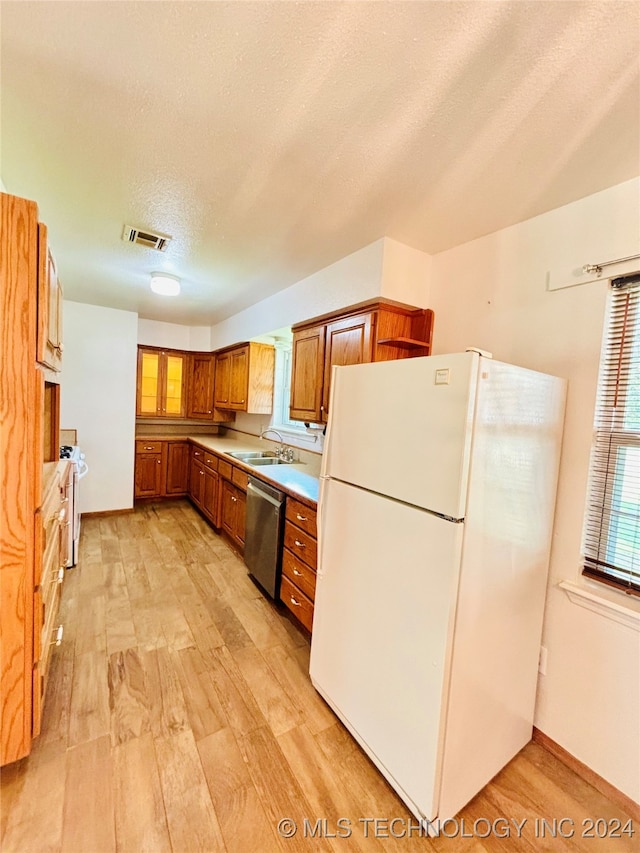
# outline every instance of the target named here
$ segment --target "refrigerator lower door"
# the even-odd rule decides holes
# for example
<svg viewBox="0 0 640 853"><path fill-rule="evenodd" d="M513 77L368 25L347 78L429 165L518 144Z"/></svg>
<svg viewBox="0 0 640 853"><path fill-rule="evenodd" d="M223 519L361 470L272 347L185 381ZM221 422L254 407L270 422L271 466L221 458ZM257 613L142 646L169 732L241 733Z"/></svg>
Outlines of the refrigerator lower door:
<svg viewBox="0 0 640 853"><path fill-rule="evenodd" d="M311 680L416 816L433 819L437 812L449 656L451 649L463 525L449 522L411 506L332 480L323 480L321 498L320 559L315 603L310 666Z"/></svg>

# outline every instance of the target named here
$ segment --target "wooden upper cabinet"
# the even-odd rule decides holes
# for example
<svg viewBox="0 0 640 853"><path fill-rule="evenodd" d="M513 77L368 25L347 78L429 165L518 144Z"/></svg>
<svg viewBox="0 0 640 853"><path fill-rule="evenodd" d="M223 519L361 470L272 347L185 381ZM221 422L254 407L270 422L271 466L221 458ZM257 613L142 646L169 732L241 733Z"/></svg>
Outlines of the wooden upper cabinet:
<svg viewBox="0 0 640 853"><path fill-rule="evenodd" d="M372 336L373 314L369 313L335 321L326 325L325 344L325 359L322 412L322 421L326 422L328 418L331 375L331 368L335 365L346 365L366 363L372 361Z"/></svg>
<svg viewBox="0 0 640 853"><path fill-rule="evenodd" d="M275 364L275 348L270 345L251 342L228 349L216 355L215 407L222 409L258 414L271 414L273 405L274 374Z"/></svg>
<svg viewBox="0 0 640 853"><path fill-rule="evenodd" d="M232 350L231 354L230 369L230 387L229 406L235 410L242 410L246 406L248 394L249 368L249 345Z"/></svg>
<svg viewBox="0 0 640 853"><path fill-rule="evenodd" d="M292 371L290 409L290 418L310 422L321 422L321 407L323 403L323 384L325 337L325 326L317 326L294 333L292 349Z"/></svg>
<svg viewBox="0 0 640 853"><path fill-rule="evenodd" d="M63 301L62 288L58 278L56 266L48 246L47 226L39 222L38 227L38 281L37 304L37 361L55 371L61 370L63 344L62 339L62 321Z"/></svg>
<svg viewBox="0 0 640 853"><path fill-rule="evenodd" d="M224 408L229 408L231 371L231 355L228 351L216 356L215 371L215 392L214 397L215 407Z"/></svg>
<svg viewBox="0 0 640 853"><path fill-rule="evenodd" d="M433 324L433 311L381 299L356 305L339 313L318 317L293 327L293 335L290 415L291 419L324 424L328 418L331 372L333 365L346 365L426 355L430 355Z"/></svg>
<svg viewBox="0 0 640 853"><path fill-rule="evenodd" d="M184 418L186 411L186 353L175 351L138 347L137 404L136 413L138 417L171 418Z"/></svg>
<svg viewBox="0 0 640 853"><path fill-rule="evenodd" d="M214 420L214 390L215 368L215 355L206 353L194 353L189 356L189 388L187 410L187 417L202 420Z"/></svg>

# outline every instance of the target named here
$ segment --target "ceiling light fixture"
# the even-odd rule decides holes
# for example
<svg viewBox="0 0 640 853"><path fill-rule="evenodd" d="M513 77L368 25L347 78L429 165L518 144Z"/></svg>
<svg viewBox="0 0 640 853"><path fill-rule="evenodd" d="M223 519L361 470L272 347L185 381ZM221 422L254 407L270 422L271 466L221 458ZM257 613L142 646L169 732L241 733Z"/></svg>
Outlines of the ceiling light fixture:
<svg viewBox="0 0 640 853"><path fill-rule="evenodd" d="M174 296L180 294L180 281L178 278L162 273L153 273L151 276L150 286L152 291L160 295L169 296Z"/></svg>

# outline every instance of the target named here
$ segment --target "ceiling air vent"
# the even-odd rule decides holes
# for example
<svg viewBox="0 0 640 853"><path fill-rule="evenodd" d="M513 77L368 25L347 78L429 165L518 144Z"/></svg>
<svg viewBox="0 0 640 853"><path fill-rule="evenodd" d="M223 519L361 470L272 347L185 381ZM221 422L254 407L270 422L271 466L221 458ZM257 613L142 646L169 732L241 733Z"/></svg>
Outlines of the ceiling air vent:
<svg viewBox="0 0 640 853"><path fill-rule="evenodd" d="M165 251L172 238L170 236L146 231L125 224L122 236L123 241L137 244L160 251Z"/></svg>

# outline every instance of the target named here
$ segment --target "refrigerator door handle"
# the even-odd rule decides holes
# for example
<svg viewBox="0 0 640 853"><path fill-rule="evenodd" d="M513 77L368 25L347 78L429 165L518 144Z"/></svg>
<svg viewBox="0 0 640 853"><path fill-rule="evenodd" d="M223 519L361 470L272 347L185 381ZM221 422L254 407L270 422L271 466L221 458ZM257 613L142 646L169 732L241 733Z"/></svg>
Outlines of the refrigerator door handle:
<svg viewBox="0 0 640 853"><path fill-rule="evenodd" d="M317 540L317 570L316 572L317 580L321 580L324 574L323 546L324 540L324 533L323 520L324 518L323 505L326 498L327 484L327 478L321 476L319 479L319 493L317 507L316 518L318 539Z"/></svg>

